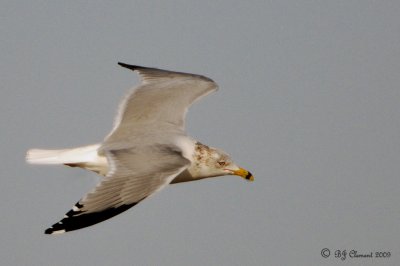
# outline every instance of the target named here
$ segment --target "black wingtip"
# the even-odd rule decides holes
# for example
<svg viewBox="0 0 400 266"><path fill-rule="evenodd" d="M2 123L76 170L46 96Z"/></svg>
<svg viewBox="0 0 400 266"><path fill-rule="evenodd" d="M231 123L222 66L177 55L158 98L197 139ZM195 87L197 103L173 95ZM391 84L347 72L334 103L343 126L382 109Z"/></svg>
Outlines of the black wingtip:
<svg viewBox="0 0 400 266"><path fill-rule="evenodd" d="M77 211L73 209L68 212L65 217L59 222L53 225L49 228L45 230L44 234L63 234L63 233L87 227L98 223L108 219L117 215L136 205L140 201L130 204L125 204L120 206L107 209L99 212L87 213L82 213L81 211ZM79 207L79 206L84 207L79 202L74 206Z"/></svg>
<svg viewBox="0 0 400 266"><path fill-rule="evenodd" d="M118 62L118 66L119 65L126 68L133 70L133 71L138 69L141 68L143 68L139 66L126 64L127 63Z"/></svg>
<svg viewBox="0 0 400 266"><path fill-rule="evenodd" d="M51 228L49 228L45 230L44 233L47 234L52 234L53 233L53 229Z"/></svg>

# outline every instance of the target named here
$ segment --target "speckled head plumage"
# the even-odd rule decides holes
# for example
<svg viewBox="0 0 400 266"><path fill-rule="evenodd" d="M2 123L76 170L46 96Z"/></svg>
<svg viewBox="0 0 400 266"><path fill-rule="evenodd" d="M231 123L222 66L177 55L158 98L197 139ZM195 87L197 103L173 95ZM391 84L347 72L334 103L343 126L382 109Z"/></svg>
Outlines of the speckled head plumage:
<svg viewBox="0 0 400 266"><path fill-rule="evenodd" d="M255 180L251 173L244 169L236 165L228 154L221 150L216 148L210 147L199 142L196 142L195 147L195 152L193 156L193 160L194 162L190 170L192 175L196 178L201 178L218 176L229 175L237 175L247 180L251 181Z"/></svg>

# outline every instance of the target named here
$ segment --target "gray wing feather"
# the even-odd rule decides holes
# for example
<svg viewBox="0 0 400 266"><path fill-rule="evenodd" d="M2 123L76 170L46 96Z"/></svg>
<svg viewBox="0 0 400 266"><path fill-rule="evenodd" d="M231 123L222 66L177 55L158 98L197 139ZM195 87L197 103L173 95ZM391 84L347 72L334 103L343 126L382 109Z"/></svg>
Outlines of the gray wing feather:
<svg viewBox="0 0 400 266"><path fill-rule="evenodd" d="M93 191L88 193L85 197L76 203L72 209L68 212L62 220L45 230L46 234L62 233L79 229L101 222L121 213L134 206L139 202L163 188L171 182L176 176L187 168L190 162L182 156L179 150L172 146L162 145L158 147L147 147L147 149L128 149L108 151L105 152L111 165L111 169L105 178Z"/></svg>
<svg viewBox="0 0 400 266"><path fill-rule="evenodd" d="M167 185L180 173L189 166L190 161L184 158L178 151L171 147L163 146L151 149L145 149L141 148L135 149L126 149L109 151L105 152L109 162L111 162L111 170L101 183L91 192L86 195L79 203L84 206L79 211L96 212L112 207L117 207L136 203L161 189Z"/></svg>
<svg viewBox="0 0 400 266"><path fill-rule="evenodd" d="M153 130L161 130L173 132L184 132L184 121L187 110L194 101L218 89L217 84L207 77L197 75L136 66L132 66L120 63L123 66L138 72L142 79L142 83L128 94L121 103L119 109L112 132L107 136L104 142L105 147L106 145L131 136L145 134Z"/></svg>

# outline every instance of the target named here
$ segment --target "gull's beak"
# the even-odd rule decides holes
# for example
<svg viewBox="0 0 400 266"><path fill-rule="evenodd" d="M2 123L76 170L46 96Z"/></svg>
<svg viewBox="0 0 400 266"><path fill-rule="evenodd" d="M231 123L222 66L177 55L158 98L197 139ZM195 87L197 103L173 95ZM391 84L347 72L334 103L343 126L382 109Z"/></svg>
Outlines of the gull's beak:
<svg viewBox="0 0 400 266"><path fill-rule="evenodd" d="M252 174L248 171L242 168L240 168L237 170L232 171L234 175L240 176L245 179L249 181L254 181L254 178Z"/></svg>

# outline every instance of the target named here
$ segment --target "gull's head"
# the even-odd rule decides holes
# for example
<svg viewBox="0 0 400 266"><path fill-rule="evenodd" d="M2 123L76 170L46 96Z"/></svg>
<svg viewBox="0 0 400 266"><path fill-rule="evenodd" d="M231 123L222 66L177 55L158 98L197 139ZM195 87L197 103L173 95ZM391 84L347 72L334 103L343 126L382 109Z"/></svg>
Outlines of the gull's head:
<svg viewBox="0 0 400 266"><path fill-rule="evenodd" d="M241 177L249 181L254 181L253 175L248 171L236 165L233 161L230 156L223 151L219 149L209 147L202 144L199 144L196 149L195 163L197 167L198 174L204 177L208 177L230 175L236 175Z"/></svg>

